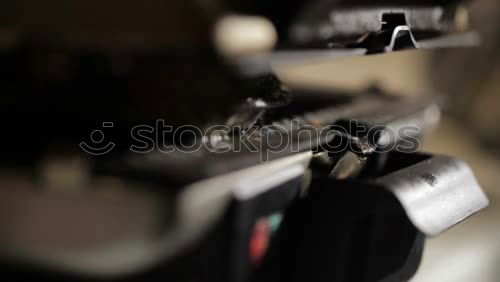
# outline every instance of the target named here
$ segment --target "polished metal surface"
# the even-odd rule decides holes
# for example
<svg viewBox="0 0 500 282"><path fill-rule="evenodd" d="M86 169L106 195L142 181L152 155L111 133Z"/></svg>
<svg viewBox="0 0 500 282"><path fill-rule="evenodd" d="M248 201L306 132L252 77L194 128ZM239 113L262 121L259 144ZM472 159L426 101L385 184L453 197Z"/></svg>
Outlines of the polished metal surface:
<svg viewBox="0 0 500 282"><path fill-rule="evenodd" d="M446 156L436 156L404 169L389 174L376 181L393 192L404 208L409 218L418 229L429 236L435 236L460 222L480 210L488 206L489 202L468 165L461 161Z"/></svg>

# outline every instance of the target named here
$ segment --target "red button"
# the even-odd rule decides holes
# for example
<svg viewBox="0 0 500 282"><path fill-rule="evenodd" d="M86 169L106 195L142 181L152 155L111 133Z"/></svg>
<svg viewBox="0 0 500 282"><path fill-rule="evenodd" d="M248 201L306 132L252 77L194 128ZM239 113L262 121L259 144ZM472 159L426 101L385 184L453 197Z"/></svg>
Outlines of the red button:
<svg viewBox="0 0 500 282"><path fill-rule="evenodd" d="M265 255L269 246L270 240L270 226L269 221L266 217L262 219L259 219L255 225L253 233L250 242L249 248L250 260L253 267L257 267L260 263Z"/></svg>

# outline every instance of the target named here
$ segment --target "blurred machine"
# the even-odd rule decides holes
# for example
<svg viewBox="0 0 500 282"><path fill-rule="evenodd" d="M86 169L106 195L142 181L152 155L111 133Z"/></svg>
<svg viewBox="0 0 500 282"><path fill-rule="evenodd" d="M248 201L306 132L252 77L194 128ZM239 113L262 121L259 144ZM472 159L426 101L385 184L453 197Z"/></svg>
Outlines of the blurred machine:
<svg viewBox="0 0 500 282"><path fill-rule="evenodd" d="M489 205L469 166L455 158L418 153L422 136L439 121L440 101L431 99L406 100L379 89L367 89L364 93L322 92L311 89L288 89L272 71L277 66L376 54L416 48L463 48L479 44L478 35L465 30L459 19L464 10L459 1L427 0L344 1L340 0L293 1L201 1L41 1L19 0L0 4L1 112L2 119L0 197L0 254L2 275L46 281L352 281L408 281L418 268L426 236L435 236Z"/></svg>

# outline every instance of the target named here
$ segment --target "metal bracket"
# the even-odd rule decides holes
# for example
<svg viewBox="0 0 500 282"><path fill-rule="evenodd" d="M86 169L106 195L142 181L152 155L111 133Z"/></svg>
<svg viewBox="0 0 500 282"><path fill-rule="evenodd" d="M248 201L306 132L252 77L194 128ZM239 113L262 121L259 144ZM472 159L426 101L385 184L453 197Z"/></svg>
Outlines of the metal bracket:
<svg viewBox="0 0 500 282"><path fill-rule="evenodd" d="M433 156L405 168L388 174L376 180L376 183L380 184L394 194L400 202L410 220L420 231L429 236L435 236L455 225L480 210L488 206L489 202L486 196L480 187L472 171L465 162L445 156Z"/></svg>

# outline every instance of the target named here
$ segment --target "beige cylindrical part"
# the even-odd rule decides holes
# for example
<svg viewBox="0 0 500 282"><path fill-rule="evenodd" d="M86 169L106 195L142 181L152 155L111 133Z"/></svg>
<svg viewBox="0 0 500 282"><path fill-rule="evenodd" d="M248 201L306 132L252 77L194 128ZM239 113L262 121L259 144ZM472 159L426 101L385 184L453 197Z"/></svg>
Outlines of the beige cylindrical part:
<svg viewBox="0 0 500 282"><path fill-rule="evenodd" d="M223 56L231 58L248 55L252 55L269 51L274 48L277 41L277 33L273 24L267 19L263 17L255 16L230 15L224 17L217 22L214 29L214 42L217 49Z"/></svg>
<svg viewBox="0 0 500 282"><path fill-rule="evenodd" d="M468 30L469 26L470 19L469 16L469 12L467 8L463 6L459 6L456 10L455 15L455 29L458 31L463 31L461 32Z"/></svg>

